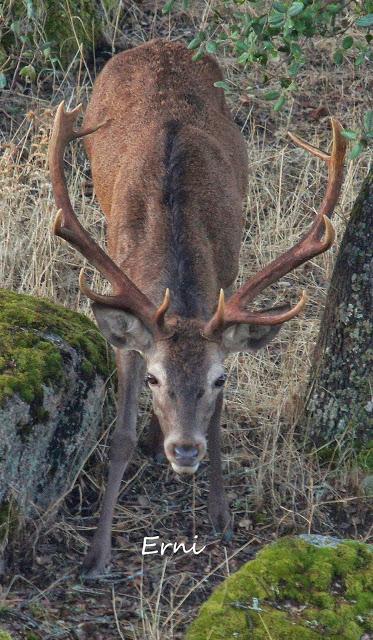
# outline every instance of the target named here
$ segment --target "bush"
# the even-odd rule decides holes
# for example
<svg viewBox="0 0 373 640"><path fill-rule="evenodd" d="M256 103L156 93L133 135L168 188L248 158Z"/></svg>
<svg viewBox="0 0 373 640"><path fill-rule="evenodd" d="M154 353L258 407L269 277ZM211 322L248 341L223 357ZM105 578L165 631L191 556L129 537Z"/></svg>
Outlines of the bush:
<svg viewBox="0 0 373 640"><path fill-rule="evenodd" d="M101 35L101 17L94 0L66 0L59 2L51 0L13 0L15 1L3 4L0 17L0 88L6 87L15 70L28 82L33 82L41 71L65 68L74 58L90 52Z"/></svg>
<svg viewBox="0 0 373 640"><path fill-rule="evenodd" d="M255 83L248 87L248 93L271 103L275 112L280 111L290 99L298 93L297 76L308 65L306 42L314 42L319 38L333 38L332 59L337 66L353 62L357 68L372 61L373 0L335 2L328 0L306 0L300 1L286 0L271 2L264 0L223 0L214 11L205 29L199 32L189 43L189 48L196 51L193 59L197 60L207 53L228 52L236 66L251 72L255 70ZM346 130L343 135L354 142L350 158L356 158L373 139L373 110L366 114L360 130L356 131ZM229 93L231 88L230 84L224 81L215 83ZM176 0L164 4L164 11L170 11L176 3Z"/></svg>

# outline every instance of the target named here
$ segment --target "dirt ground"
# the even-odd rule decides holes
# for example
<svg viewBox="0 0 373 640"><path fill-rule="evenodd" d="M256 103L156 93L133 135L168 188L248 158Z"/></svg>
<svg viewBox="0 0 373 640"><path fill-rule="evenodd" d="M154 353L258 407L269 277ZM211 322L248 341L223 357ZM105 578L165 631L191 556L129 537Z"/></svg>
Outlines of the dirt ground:
<svg viewBox="0 0 373 640"><path fill-rule="evenodd" d="M359 470L350 451L336 466L332 462L322 467L302 446L302 429L296 415L305 392L310 362L337 247L286 277L262 297L261 304L296 298L304 288L310 298L305 314L287 324L270 347L257 354L232 356L227 365L229 377L223 422L224 473L234 520L234 538L228 545L213 534L207 515L207 461L194 479L177 477L166 464L157 465L144 453L150 399L144 390L139 421L141 444L125 476L115 517L113 572L101 581L84 583L79 575L80 566L96 524L103 490L109 437L114 418L113 389L109 380L102 439L54 518L27 521L22 538L8 551L8 568L0 592L0 627L9 630L15 640L94 639L163 640L182 638L185 628L216 584L253 556L259 548L280 536L306 532L328 534L368 541L371 537L368 506L359 488ZM280 114L273 113L269 104L246 95L248 76L233 69L229 56L218 58L235 88L228 98L235 118L248 142L250 170L247 204L247 223L241 258L240 280L289 247L305 231L324 192L326 172L323 165L289 143L285 132L290 129L326 150L330 139L329 114L338 117L347 128L356 128L368 106L368 75L351 64L338 69L331 61L329 42L322 42L310 52L311 63L301 78L299 96ZM89 315L89 305L79 294L76 282L82 259L72 250L51 236L50 225L55 212L46 162L47 145L55 106L64 97L71 106L89 97L93 78L110 53L110 45L97 51L94 60L82 60L79 68L65 74L45 74L39 84L30 86L16 79L12 90L0 94L1 137L0 180L2 196L0 204L0 286L48 298ZM201 2L191 18L180 12L164 17L149 3L127 3L124 23L117 28L117 49L130 47L156 36L189 40L205 19L211 3ZM87 160L78 144L71 151L70 191L86 227L104 243L104 223L92 191ZM368 166L368 152L354 162L347 162L345 184L334 220L339 240ZM201 554L141 555L144 536L159 536L159 542L182 542L207 546Z"/></svg>

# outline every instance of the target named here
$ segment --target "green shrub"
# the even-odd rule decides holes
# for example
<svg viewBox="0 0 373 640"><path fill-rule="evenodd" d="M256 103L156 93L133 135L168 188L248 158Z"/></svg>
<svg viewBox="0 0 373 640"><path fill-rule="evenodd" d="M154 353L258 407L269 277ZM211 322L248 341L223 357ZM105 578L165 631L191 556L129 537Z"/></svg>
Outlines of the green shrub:
<svg viewBox="0 0 373 640"><path fill-rule="evenodd" d="M14 0L13 2L3 3L0 12L0 88L6 87L16 68L25 81L33 82L41 71L64 68L76 57L80 59L80 52L87 54L101 36L101 15L94 0Z"/></svg>
<svg viewBox="0 0 373 640"><path fill-rule="evenodd" d="M370 63L373 59L372 39L373 19L373 0L329 2L324 0L280 1L256 0L222 0L212 12L206 27L194 36L188 47L196 52L193 59L197 60L207 53L228 52L235 65L251 74L252 69L257 71L253 85L248 87L248 93L271 103L275 112L280 111L291 97L295 96L298 90L297 77L308 64L306 43L321 38L333 38L333 49L331 53L335 66L354 64L357 68ZM369 111L365 116L360 129L356 131L346 130L344 136L353 142L350 158L356 158L373 139L373 111ZM164 4L163 10L169 12L178 2L172 0ZM231 87L229 83L222 81L215 84L229 93Z"/></svg>

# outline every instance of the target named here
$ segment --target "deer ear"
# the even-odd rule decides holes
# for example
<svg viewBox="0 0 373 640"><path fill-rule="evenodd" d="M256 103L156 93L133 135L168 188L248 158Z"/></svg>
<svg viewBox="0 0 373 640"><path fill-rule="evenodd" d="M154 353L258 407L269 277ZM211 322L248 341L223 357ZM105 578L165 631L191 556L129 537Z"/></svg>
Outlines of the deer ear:
<svg viewBox="0 0 373 640"><path fill-rule="evenodd" d="M98 326L103 334L110 343L115 347L127 350L134 350L142 353L148 350L153 344L153 336L140 319L128 312L97 303L93 303L91 306Z"/></svg>
<svg viewBox="0 0 373 640"><path fill-rule="evenodd" d="M224 348L231 352L247 351L254 352L267 345L278 333L283 325L261 325L239 324L235 324L224 331L222 340ZM283 305L264 310L265 313L274 314L290 309L290 305Z"/></svg>

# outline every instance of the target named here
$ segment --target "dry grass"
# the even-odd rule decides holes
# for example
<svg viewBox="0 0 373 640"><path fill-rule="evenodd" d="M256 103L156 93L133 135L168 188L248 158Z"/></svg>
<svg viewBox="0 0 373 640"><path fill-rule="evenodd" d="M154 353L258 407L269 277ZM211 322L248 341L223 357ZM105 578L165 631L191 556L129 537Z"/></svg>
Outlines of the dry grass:
<svg viewBox="0 0 373 640"><path fill-rule="evenodd" d="M304 316L289 322L269 348L255 356L239 354L228 361L229 378L224 421L224 467L235 523L235 541L228 547L212 537L205 509L206 474L204 466L196 483L175 478L168 467L155 467L139 452L127 473L115 517L115 577L100 585L85 586L76 581L76 566L86 548L86 540L95 526L99 497L102 493L109 424L89 466L82 473L53 526L42 533L33 556L34 567L31 572L23 567L4 592L2 610L15 638L26 638L26 631L34 629L43 638L119 638L156 640L182 637L182 628L195 614L198 605L220 578L233 570L261 544L287 532L309 531L335 533L367 538L364 506L358 499L357 482L348 460L338 468L322 468L302 450L301 439L295 416L304 395L311 358L337 247L282 280L261 302L295 299L304 288L310 299ZM364 78L356 75L352 64L337 81L325 44L315 52L314 66L303 78L299 100L274 121L267 105L257 102L241 105L239 85L246 80L233 75L238 90L231 98L233 110L247 137L250 162L246 230L242 250L240 280L292 245L307 228L325 189L325 167L285 140L288 127L325 149L331 136L327 118L312 121L310 114L322 102L351 129L358 125L365 110ZM90 95L92 68L81 60L80 73L50 78L51 94L15 91L0 97L0 110L4 123L0 169L0 286L48 298L88 315L88 302L80 297L76 282L82 259L66 245L52 237L50 228L55 210L45 159L54 106L64 97L71 106ZM190 23L183 17L174 27L172 20L142 11L137 3L127 4L131 29L119 28L114 16L108 17L108 34L129 46L158 35L187 36L205 19L212 3L203 2ZM88 163L79 147L73 146L70 157L70 195L87 229L104 243L104 222L91 190ZM143 564L140 551L143 536L160 534L164 540L190 540L195 533L208 548L198 559L152 557ZM334 220L340 240L369 161L363 154L356 163L347 163L345 185ZM145 393L140 422L141 433L146 423L147 398ZM223 61L231 75L228 59Z"/></svg>

